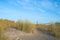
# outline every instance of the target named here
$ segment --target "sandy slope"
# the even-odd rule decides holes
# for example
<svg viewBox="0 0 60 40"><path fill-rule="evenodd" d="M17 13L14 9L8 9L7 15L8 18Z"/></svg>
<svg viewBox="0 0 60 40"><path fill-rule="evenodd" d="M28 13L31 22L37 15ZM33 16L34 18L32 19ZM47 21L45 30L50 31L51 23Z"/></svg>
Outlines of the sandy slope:
<svg viewBox="0 0 60 40"><path fill-rule="evenodd" d="M12 28L8 28L10 29L5 30L4 35L10 38L10 40L57 40L57 39L51 36L45 34L39 31L36 32L38 33L31 34L27 34L18 30Z"/></svg>

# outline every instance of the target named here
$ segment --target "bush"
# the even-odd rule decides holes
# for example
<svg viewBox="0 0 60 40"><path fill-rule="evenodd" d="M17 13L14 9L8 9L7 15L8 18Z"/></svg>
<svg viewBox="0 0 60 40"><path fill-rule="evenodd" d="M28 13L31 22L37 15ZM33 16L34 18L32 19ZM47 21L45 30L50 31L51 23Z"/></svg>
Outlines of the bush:
<svg viewBox="0 0 60 40"><path fill-rule="evenodd" d="M29 33L33 32L34 28L32 23L28 21L18 21L19 25L18 29L25 32Z"/></svg>

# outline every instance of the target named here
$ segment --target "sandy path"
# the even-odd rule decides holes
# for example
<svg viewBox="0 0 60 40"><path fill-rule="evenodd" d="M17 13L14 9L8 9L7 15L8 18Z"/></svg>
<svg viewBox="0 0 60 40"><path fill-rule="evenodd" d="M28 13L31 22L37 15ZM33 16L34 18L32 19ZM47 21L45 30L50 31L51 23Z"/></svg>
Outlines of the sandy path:
<svg viewBox="0 0 60 40"><path fill-rule="evenodd" d="M25 40L57 40L57 39L51 36L44 34L40 32L41 33L37 33L30 36L29 35L21 36L20 39Z"/></svg>
<svg viewBox="0 0 60 40"><path fill-rule="evenodd" d="M9 40L57 40L57 39L51 36L45 34L41 32L40 31L34 34L27 34L18 30L14 29L10 29L6 31L3 33L11 39Z"/></svg>

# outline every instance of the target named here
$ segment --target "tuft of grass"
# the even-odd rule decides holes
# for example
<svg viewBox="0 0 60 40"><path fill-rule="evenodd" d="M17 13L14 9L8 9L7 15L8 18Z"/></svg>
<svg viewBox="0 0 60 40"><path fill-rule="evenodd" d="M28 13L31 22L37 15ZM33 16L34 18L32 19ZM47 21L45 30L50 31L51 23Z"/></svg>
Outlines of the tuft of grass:
<svg viewBox="0 0 60 40"><path fill-rule="evenodd" d="M3 30L0 26L0 40L2 40L2 36Z"/></svg>
<svg viewBox="0 0 60 40"><path fill-rule="evenodd" d="M0 40L9 40L9 38L4 36L3 34L4 28L0 27Z"/></svg>
<svg viewBox="0 0 60 40"><path fill-rule="evenodd" d="M55 27L54 26L56 36L58 38L60 38L60 23L55 23L55 26L54 24Z"/></svg>
<svg viewBox="0 0 60 40"><path fill-rule="evenodd" d="M52 23L48 25L44 24L38 24L38 29L43 32L47 34L51 35L55 37L60 38L60 23L53 23L52 25Z"/></svg>
<svg viewBox="0 0 60 40"><path fill-rule="evenodd" d="M18 21L19 24L18 29L25 32L29 33L33 33L33 30L35 30L35 28L31 22L29 21Z"/></svg>

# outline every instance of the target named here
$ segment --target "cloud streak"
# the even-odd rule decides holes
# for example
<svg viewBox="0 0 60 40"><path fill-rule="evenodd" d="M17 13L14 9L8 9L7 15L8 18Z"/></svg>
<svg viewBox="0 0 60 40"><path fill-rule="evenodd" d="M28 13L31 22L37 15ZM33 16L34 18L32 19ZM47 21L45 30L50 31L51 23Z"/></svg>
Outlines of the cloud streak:
<svg viewBox="0 0 60 40"><path fill-rule="evenodd" d="M22 7L24 9L37 10L41 10L39 11L43 10L47 11L45 10L52 10L52 11L57 9L58 11L60 9L60 5L59 6L58 6L59 2L58 4L56 1L53 2L49 0L44 0L46 1L42 0L38 0L40 1L34 0L9 0L11 1L7 0L8 2L8 4L18 7ZM58 7L59 8L58 10Z"/></svg>

